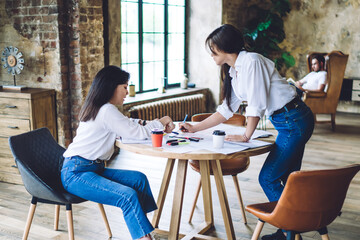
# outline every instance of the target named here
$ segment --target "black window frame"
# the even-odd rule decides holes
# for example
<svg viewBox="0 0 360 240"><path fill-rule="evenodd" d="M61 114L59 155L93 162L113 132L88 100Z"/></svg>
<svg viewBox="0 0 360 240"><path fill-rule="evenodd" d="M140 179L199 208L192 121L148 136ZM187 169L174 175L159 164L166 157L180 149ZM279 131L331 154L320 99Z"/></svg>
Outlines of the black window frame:
<svg viewBox="0 0 360 240"><path fill-rule="evenodd" d="M144 72L143 67L144 62L143 59L143 33L144 35L143 28L143 0L138 0L138 45L139 53L138 57L139 71L138 73L139 77L139 88L137 92L138 93L148 92L157 90L157 88L152 89L144 90L143 83L144 79L143 72ZM169 35L168 28L168 18L169 14L168 7L169 5L168 0L164 0L164 59L164 75L165 79L164 84L165 89L180 87L180 82L176 83L169 84L168 79L168 39ZM187 26L186 22L187 16L187 1L185 0L184 3L184 61L184 74L187 73L186 59L187 59L186 43L187 35ZM134 2L130 0L129 1L125 0L120 0L120 4L123 2ZM121 35L124 33L121 31ZM122 61L120 65L123 65Z"/></svg>

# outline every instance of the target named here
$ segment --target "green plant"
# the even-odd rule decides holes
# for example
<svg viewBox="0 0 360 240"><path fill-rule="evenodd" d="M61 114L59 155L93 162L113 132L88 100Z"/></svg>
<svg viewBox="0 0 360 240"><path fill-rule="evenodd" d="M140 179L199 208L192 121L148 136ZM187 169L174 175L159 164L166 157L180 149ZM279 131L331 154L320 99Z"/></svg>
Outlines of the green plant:
<svg viewBox="0 0 360 240"><path fill-rule="evenodd" d="M295 65L295 59L289 52L285 51L278 46L285 38L283 18L290 12L291 6L288 0L271 0L271 4L265 8L260 7L256 4L249 7L256 15L245 25L244 32L245 38L249 44L250 50L257 52L271 59L275 62L277 70L280 70L284 65L288 68Z"/></svg>

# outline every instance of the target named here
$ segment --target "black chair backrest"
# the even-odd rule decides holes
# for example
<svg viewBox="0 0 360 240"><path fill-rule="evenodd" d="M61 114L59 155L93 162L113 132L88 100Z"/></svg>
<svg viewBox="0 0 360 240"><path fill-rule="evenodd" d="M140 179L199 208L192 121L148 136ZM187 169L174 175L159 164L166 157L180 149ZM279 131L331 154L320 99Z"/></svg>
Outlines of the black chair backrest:
<svg viewBox="0 0 360 240"><path fill-rule="evenodd" d="M9 139L9 144L24 181L24 177L21 169L25 169L45 183L54 189L63 189L60 177L61 170L64 158L62 156L65 150L65 149L56 142L50 132L47 128L41 128L15 136L11 136ZM26 182L24 182L25 188L26 186ZM30 173L23 173L26 174Z"/></svg>

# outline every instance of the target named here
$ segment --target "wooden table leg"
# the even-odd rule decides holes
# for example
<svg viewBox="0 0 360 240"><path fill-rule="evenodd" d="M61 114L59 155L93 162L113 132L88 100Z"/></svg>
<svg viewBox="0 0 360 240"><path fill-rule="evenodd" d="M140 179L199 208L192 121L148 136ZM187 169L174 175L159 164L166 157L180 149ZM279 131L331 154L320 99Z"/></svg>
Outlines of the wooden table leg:
<svg viewBox="0 0 360 240"><path fill-rule="evenodd" d="M228 238L230 240L235 239L235 235L232 220L230 211L226 192L224 183L223 178L220 162L220 160L213 160L212 162L211 160L211 165L215 179L218 194L221 208L225 227L227 236L227 240Z"/></svg>
<svg viewBox="0 0 360 240"><path fill-rule="evenodd" d="M214 222L213 215L213 209L211 191L210 174L209 161L201 161L203 160L199 161L201 178L201 183L202 187L204 208L205 222L213 226Z"/></svg>
<svg viewBox="0 0 360 240"><path fill-rule="evenodd" d="M172 173L175 161L175 159L168 159L167 162L164 173L160 189L158 197L157 202L158 209L155 211L153 216L152 223L153 227L157 228L158 226L161 215L167 192Z"/></svg>
<svg viewBox="0 0 360 240"><path fill-rule="evenodd" d="M173 201L170 228L168 239L173 240L177 240L179 236L179 232L181 216L182 208L183 204L183 200L185 188L185 184L188 160L185 160L179 159L175 184Z"/></svg>

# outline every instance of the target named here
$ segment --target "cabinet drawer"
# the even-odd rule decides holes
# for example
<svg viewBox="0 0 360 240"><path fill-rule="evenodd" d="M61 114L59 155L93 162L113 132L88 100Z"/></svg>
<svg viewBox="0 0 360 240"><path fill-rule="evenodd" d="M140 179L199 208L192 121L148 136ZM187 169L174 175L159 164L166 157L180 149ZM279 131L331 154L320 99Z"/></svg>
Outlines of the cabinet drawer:
<svg viewBox="0 0 360 240"><path fill-rule="evenodd" d="M352 91L352 99L350 100L355 101L360 101L360 90L358 91Z"/></svg>
<svg viewBox="0 0 360 240"><path fill-rule="evenodd" d="M0 156L0 171L2 172L6 172L15 174L19 174L18 167L17 169L16 163L14 158L1 158Z"/></svg>
<svg viewBox="0 0 360 240"><path fill-rule="evenodd" d="M0 136L3 137L7 137L20 134L26 132L30 131L30 120L24 119L5 118L3 117L0 122Z"/></svg>
<svg viewBox="0 0 360 240"><path fill-rule="evenodd" d="M29 118L30 116L30 112L29 101L25 99L7 98L0 98L0 114L3 115L7 115L16 117Z"/></svg>
<svg viewBox="0 0 360 240"><path fill-rule="evenodd" d="M353 80L353 84L352 89L355 90L360 90L360 80Z"/></svg>
<svg viewBox="0 0 360 240"><path fill-rule="evenodd" d="M10 147L9 148L8 138L6 137L0 137L0 157L6 157L10 158L12 157L12 153Z"/></svg>

